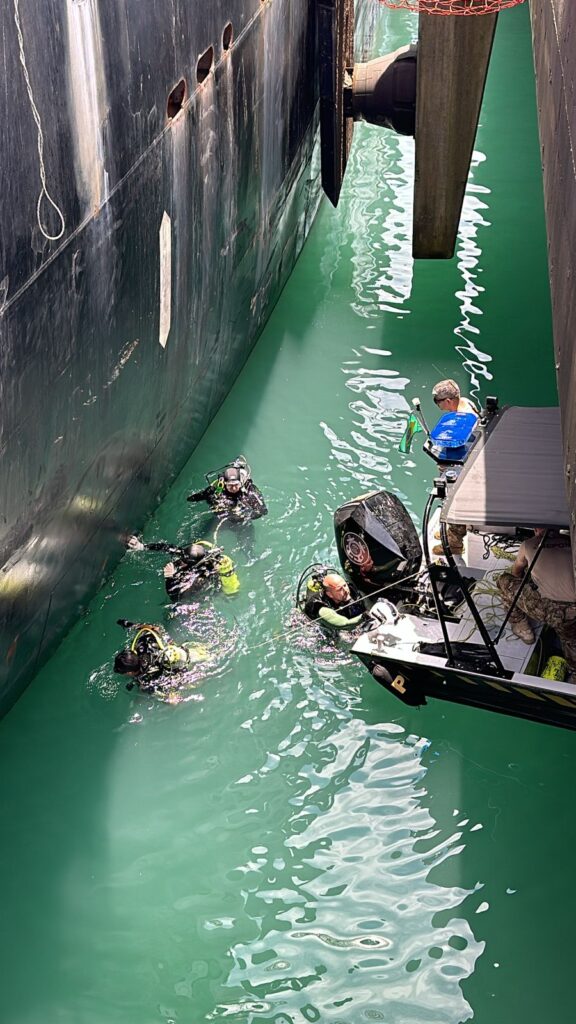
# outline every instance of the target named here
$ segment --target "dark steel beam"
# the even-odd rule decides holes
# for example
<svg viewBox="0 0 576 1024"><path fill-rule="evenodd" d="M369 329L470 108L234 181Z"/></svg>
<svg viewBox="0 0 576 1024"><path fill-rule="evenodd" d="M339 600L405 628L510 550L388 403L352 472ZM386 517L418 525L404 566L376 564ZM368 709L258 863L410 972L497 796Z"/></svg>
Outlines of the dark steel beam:
<svg viewBox="0 0 576 1024"><path fill-rule="evenodd" d="M352 110L345 111L344 91L347 86L351 89L354 54L354 0L318 0L317 9L319 64L321 147L321 172L323 189L333 205L337 206L352 141L353 129Z"/></svg>
<svg viewBox="0 0 576 1024"><path fill-rule="evenodd" d="M413 256L418 259L429 258L447 259L453 257L458 228L496 24L497 14L478 17L436 17L420 14L419 21L416 115L416 152L413 223Z"/></svg>

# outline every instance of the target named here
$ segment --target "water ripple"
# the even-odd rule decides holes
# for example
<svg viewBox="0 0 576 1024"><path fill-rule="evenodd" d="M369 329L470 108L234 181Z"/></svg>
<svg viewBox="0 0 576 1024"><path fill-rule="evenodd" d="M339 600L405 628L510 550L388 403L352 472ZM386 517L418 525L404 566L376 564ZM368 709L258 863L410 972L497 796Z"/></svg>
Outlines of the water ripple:
<svg viewBox="0 0 576 1024"><path fill-rule="evenodd" d="M312 1002L321 1018L346 1001L351 978L354 974L354 1021L370 1010L376 978L385 981L388 1014L393 1020L396 1004L416 1019L445 1021L464 1021L470 1013L459 984L472 970L484 944L476 942L465 919L456 913L471 891L432 883L430 869L463 849L463 831L442 832L427 808L425 752L426 740L405 736L402 730L375 728L349 716L332 716L325 707L321 729L314 735L309 725L293 726L279 751L286 798L293 809L289 834L280 854L277 844L263 846L237 869L244 875L245 912L261 932L247 944L236 943L232 950L234 964L228 983L281 1008L284 1000L301 991L315 992ZM437 912L451 910L449 925L437 927ZM310 692L302 708L314 708L315 694ZM345 919L340 915L343 900L348 910Z"/></svg>

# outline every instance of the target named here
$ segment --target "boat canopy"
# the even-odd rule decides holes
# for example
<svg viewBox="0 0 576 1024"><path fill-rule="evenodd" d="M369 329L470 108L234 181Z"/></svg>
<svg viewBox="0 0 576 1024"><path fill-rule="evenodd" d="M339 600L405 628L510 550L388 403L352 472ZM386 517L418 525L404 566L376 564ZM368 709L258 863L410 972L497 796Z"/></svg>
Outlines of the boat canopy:
<svg viewBox="0 0 576 1024"><path fill-rule="evenodd" d="M536 527L567 528L570 521L566 498L560 415L558 407L512 407L503 408L488 425L471 452L456 482L450 487L441 512L441 519L449 524L464 524L474 527Z"/></svg>

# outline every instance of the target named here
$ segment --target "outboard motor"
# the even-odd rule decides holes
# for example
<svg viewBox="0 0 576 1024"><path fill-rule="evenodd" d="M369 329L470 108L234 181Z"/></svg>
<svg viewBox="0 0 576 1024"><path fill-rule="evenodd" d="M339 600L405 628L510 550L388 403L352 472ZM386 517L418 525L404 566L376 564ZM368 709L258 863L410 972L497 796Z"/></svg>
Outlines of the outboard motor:
<svg viewBox="0 0 576 1024"><path fill-rule="evenodd" d="M392 492L378 491L354 499L339 507L334 514L335 537L341 565L344 571L362 593L368 594L387 585L401 583L402 579L417 572L422 562L422 548L412 520L401 501ZM392 589L388 596L396 596ZM412 579L408 587L413 588Z"/></svg>

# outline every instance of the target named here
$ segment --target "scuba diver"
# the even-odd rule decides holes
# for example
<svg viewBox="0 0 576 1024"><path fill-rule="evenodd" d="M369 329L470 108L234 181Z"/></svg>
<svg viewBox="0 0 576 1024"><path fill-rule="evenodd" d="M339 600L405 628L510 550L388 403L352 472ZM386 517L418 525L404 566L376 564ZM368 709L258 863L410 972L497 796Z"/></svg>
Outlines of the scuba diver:
<svg viewBox="0 0 576 1024"><path fill-rule="evenodd" d="M191 502L206 501L217 516L231 520L244 521L253 520L267 514L268 510L261 492L252 480L250 468L242 455L218 472L205 474L209 486L188 496L187 500Z"/></svg>
<svg viewBox="0 0 576 1024"><path fill-rule="evenodd" d="M210 583L219 584L224 594L229 596L238 592L240 584L231 559L223 553L222 549L207 541L196 541L187 546L181 547L162 541L144 543L136 536L130 536L127 541L127 547L131 550L161 551L175 556L173 560L166 564L163 571L167 594L172 601L184 600Z"/></svg>
<svg viewBox="0 0 576 1024"><path fill-rule="evenodd" d="M312 620L319 619L321 623L336 630L350 630L361 623L365 616L365 610L362 601L356 593L352 594L350 587L343 577L336 572L324 570L320 573L311 575L307 578L305 597L302 608L305 614Z"/></svg>
<svg viewBox="0 0 576 1024"><path fill-rule="evenodd" d="M175 644L161 626L133 623L125 619L118 619L117 624L126 629L137 629L129 646L116 654L114 662L114 673L131 676L131 681L126 684L126 689L131 690L136 682L140 691L149 694L160 692L174 685L170 678L209 658L209 652L204 645L196 643Z"/></svg>

